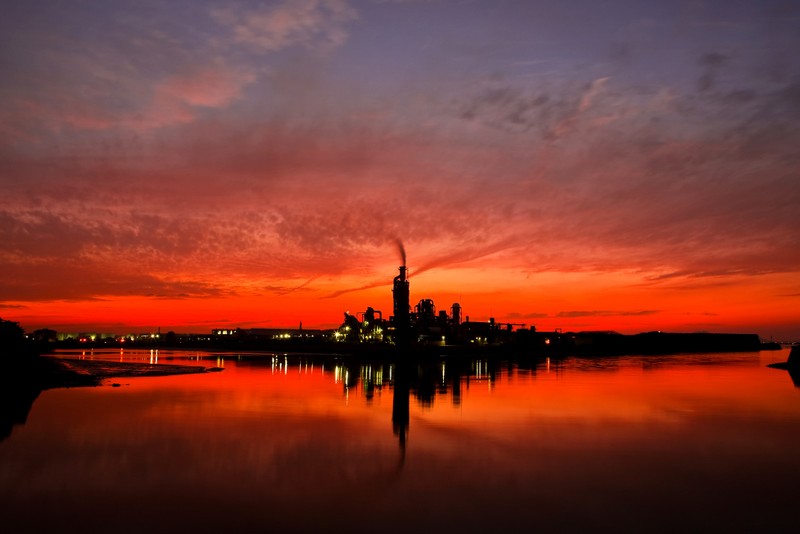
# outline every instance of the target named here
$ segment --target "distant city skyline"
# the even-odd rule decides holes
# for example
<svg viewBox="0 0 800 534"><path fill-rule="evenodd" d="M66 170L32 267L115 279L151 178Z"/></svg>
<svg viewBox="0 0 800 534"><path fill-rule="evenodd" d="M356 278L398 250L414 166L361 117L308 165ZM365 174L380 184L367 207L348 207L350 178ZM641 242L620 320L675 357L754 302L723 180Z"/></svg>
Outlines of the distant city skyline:
<svg viewBox="0 0 800 534"><path fill-rule="evenodd" d="M470 320L524 323L542 330L690 331L749 332L777 339L800 339L800 61L800 3L788 1L536 1L357 0L52 2L36 0L5 5L0 32L0 316L31 330L126 332L148 331L203 332L219 327L337 327L345 311L392 310L391 286L400 260L395 240L405 244L412 304L429 297L443 310L459 301Z"/></svg>

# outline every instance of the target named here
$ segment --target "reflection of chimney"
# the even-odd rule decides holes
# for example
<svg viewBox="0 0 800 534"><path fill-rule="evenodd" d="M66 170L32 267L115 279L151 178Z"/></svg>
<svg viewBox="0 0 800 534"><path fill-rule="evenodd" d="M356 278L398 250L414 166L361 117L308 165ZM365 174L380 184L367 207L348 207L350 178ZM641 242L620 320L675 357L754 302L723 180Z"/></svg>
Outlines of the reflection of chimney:
<svg viewBox="0 0 800 534"><path fill-rule="evenodd" d="M409 398L410 388L409 371L408 366L403 364L403 362L398 362L396 369L392 410L392 421L394 434L398 436L401 453L400 463L399 467L403 466L405 458L406 446L406 442L409 424Z"/></svg>

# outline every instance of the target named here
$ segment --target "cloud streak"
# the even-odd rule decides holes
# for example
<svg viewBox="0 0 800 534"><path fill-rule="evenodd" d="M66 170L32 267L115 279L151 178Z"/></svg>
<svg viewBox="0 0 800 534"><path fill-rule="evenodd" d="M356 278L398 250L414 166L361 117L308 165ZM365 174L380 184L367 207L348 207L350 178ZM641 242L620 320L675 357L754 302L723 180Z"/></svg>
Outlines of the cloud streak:
<svg viewBox="0 0 800 534"><path fill-rule="evenodd" d="M639 317L657 314L660 312L656 310L615 311L607 310L573 310L569 311L562 311L556 314L556 317L563 318L592 317Z"/></svg>
<svg viewBox="0 0 800 534"><path fill-rule="evenodd" d="M357 18L357 12L344 0L286 0L275 5L265 5L250 9L240 9L229 7L211 9L212 17L220 23L230 28L236 42L245 44L262 51L278 51L288 47L299 46L319 50L328 50L342 45L348 37L346 24Z"/></svg>

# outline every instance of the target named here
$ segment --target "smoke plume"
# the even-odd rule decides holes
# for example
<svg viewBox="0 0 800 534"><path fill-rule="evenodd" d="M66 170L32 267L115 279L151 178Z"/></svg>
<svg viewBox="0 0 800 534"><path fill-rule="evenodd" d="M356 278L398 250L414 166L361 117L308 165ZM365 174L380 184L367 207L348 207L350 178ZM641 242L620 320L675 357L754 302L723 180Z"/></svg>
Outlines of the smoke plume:
<svg viewBox="0 0 800 534"><path fill-rule="evenodd" d="M402 242L399 238L396 238L396 244L400 255L402 260L402 265L405 266L406 264L406 254L404 246Z"/></svg>

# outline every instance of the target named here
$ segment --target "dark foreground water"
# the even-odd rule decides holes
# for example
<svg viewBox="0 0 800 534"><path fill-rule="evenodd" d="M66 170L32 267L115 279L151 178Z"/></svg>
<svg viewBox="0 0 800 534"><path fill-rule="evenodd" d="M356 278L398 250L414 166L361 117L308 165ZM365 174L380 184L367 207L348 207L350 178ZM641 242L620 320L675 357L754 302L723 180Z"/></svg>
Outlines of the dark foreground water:
<svg viewBox="0 0 800 534"><path fill-rule="evenodd" d="M389 365L349 365L272 356L136 351L90 354L86 357L224 366L223 373L113 380L100 387L48 390L37 398L25 422L0 443L0 531L159 532L315 531L374 532L628 531L796 532L800 491L800 393L787 372L764 367L767 363L786 360L786 351L761 353L502 362L438 362L407 370Z"/></svg>

